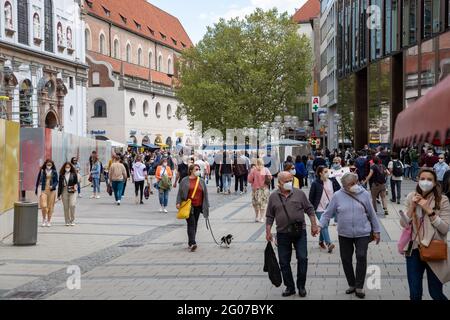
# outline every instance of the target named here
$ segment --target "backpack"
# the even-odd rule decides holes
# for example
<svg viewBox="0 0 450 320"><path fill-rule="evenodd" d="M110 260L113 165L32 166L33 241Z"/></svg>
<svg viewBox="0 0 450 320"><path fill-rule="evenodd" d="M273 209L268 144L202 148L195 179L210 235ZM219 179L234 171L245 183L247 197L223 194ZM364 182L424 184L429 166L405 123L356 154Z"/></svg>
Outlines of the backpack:
<svg viewBox="0 0 450 320"><path fill-rule="evenodd" d="M385 184L387 180L386 178L385 167L382 165L374 165L372 168L374 172L374 176L373 181L376 183L381 184Z"/></svg>
<svg viewBox="0 0 450 320"><path fill-rule="evenodd" d="M362 180L366 177L366 164L367 160L366 159L362 157L358 157L355 162L355 165L358 171L359 180L361 181Z"/></svg>
<svg viewBox="0 0 450 320"><path fill-rule="evenodd" d="M159 189L164 190L170 190L171 188L171 182L168 176L169 175L162 175L161 180L159 182Z"/></svg>
<svg viewBox="0 0 450 320"><path fill-rule="evenodd" d="M394 161L393 162L393 172L392 172L394 177L402 177L404 172L403 166L400 161L396 160Z"/></svg>

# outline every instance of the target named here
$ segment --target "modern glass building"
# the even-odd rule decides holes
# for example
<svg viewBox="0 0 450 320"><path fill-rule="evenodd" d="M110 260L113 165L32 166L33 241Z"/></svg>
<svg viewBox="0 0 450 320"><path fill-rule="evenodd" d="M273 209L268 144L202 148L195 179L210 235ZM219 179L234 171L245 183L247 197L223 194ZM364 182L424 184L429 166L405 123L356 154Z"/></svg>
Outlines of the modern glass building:
<svg viewBox="0 0 450 320"><path fill-rule="evenodd" d="M398 114L416 100L427 93L434 85L450 74L450 0L337 0L337 28L336 45L337 49L338 111L342 116L340 134L353 139L353 145L359 149L367 143L391 145L395 121Z"/></svg>

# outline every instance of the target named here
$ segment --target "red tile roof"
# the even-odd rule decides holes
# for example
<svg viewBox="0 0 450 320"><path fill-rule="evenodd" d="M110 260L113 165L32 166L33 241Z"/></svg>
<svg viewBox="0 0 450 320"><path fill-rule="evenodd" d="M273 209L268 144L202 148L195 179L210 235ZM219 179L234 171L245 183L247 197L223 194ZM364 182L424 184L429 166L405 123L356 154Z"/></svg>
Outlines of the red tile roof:
<svg viewBox="0 0 450 320"><path fill-rule="evenodd" d="M121 74L122 70L122 63L123 65L123 71L125 75L145 80L149 80L149 68L129 63L92 51L88 51L88 55L95 60L105 62L110 64L112 68L113 72ZM172 86L172 80L173 78L164 73L155 70L151 70L151 76L152 82L168 86Z"/></svg>
<svg viewBox="0 0 450 320"><path fill-rule="evenodd" d="M318 17L319 17L320 11L320 4L319 0L309 0L298 10L297 10L293 17L293 20L297 23L301 23L308 22L312 19Z"/></svg>
<svg viewBox="0 0 450 320"><path fill-rule="evenodd" d="M85 0L85 7L89 14L100 17L117 25L123 28L160 42L176 50L180 51L187 47L191 47L193 44L179 20L175 17L144 0Z"/></svg>

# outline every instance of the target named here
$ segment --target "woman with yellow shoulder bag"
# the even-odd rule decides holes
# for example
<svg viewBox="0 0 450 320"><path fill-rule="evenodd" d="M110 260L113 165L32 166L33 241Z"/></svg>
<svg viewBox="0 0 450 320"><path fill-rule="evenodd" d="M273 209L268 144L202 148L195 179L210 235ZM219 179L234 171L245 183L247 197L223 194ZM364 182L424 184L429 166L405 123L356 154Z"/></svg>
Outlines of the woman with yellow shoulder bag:
<svg viewBox="0 0 450 320"><path fill-rule="evenodd" d="M207 188L204 180L200 177L201 173L199 165L191 165L189 168L189 175L180 182L179 187L176 206L179 211L177 218L182 219L186 219L187 223L188 243L190 252L194 252L197 248L196 237L198 222L201 212L206 219L209 215L209 205Z"/></svg>

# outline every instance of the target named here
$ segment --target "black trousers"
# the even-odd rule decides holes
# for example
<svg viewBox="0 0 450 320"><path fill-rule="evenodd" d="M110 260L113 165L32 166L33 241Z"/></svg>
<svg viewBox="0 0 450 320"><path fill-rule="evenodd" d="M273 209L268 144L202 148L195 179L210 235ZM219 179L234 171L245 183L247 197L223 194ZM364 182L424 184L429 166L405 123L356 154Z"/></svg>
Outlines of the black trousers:
<svg viewBox="0 0 450 320"><path fill-rule="evenodd" d="M139 190L140 192L140 201L144 200L143 199L144 182L145 181L137 181L139 182L135 182L135 194L137 198L138 195Z"/></svg>
<svg viewBox="0 0 450 320"><path fill-rule="evenodd" d="M238 190L238 186L239 184L239 189L242 193L244 189L244 175L240 175L242 176L235 176L235 192L239 191Z"/></svg>
<svg viewBox="0 0 450 320"><path fill-rule="evenodd" d="M187 220L187 227L188 241L188 245L191 246L196 244L196 236L198 224L198 222L202 208L201 206L197 207L193 207L190 215L188 219Z"/></svg>
<svg viewBox="0 0 450 320"><path fill-rule="evenodd" d="M344 271L349 287L354 287L358 289L363 289L367 270L367 254L370 237L352 238L348 238L339 236L340 253ZM356 254L356 276L355 271L353 268L353 257L354 251Z"/></svg>
<svg viewBox="0 0 450 320"><path fill-rule="evenodd" d="M244 186L247 187L248 185L248 174L247 172L244 176Z"/></svg>
<svg viewBox="0 0 450 320"><path fill-rule="evenodd" d="M216 166L215 171L215 177L216 183L216 187L220 188L221 193L223 190L223 180L221 174L220 176L219 168L220 167Z"/></svg>

